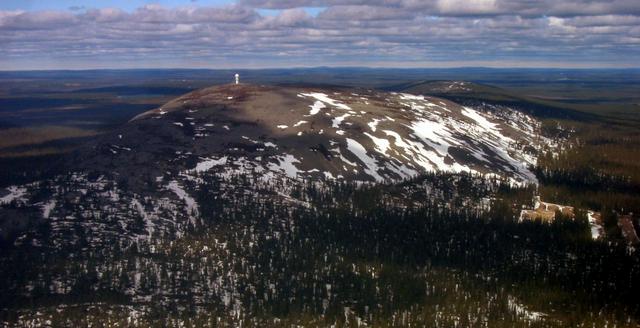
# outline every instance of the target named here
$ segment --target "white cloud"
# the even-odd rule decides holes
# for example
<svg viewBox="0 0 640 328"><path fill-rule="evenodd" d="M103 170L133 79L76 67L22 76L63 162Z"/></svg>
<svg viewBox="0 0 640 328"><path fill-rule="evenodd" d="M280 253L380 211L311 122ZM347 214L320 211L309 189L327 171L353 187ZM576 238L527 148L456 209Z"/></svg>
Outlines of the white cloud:
<svg viewBox="0 0 640 328"><path fill-rule="evenodd" d="M344 0L245 0L241 4L221 7L192 6L176 8L148 5L129 13L115 8L90 9L76 12L64 11L32 12L0 11L0 60L7 69L24 62L99 63L114 65L141 63L160 66L179 63L191 65L243 65L257 62L266 66L355 64L360 65L437 62L444 61L469 62L539 62L556 60L629 63L639 56L640 18L636 13L639 1L594 1L546 2L491 0ZM265 7L284 8L275 15L261 16L256 9ZM319 6L327 8L315 17L309 15L301 6Z"/></svg>
<svg viewBox="0 0 640 328"><path fill-rule="evenodd" d="M483 14L498 13L500 8L497 5L496 0L437 0L437 7L440 13L451 14Z"/></svg>

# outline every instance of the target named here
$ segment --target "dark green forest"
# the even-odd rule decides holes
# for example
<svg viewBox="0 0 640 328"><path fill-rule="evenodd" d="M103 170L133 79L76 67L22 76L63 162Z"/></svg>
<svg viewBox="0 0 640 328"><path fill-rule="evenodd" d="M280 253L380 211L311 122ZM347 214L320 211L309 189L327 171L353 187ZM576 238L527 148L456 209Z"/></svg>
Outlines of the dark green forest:
<svg viewBox="0 0 640 328"><path fill-rule="evenodd" d="M18 316L33 308L28 317L50 318L53 326L98 324L108 322L158 326L185 321L188 325L255 326L344 326L371 325L375 326L548 327L637 326L640 313L636 298L640 289L640 258L621 241L592 241L584 214L573 220L559 218L551 224L515 221L513 201L534 191L530 188L514 188L499 181L487 185L468 175L435 174L421 177L396 186L363 187L345 183L324 185L321 189L314 183L301 184L292 194L314 206L286 205L268 197L274 190L261 190L262 197L241 192L221 198L225 184L213 175L205 176L197 197L201 202L202 222L189 227L187 235L174 240L159 240L156 246L140 243L127 247L97 248L88 243L75 243L72 248L54 248L46 242L46 223L40 230L44 247L4 247L1 266L12 270L2 270L1 317L4 322L26 322ZM431 198L418 203L423 185L450 185L453 178L459 187L451 199L475 199L496 191L497 195L488 213ZM72 282L66 295L53 294L45 287L62 278ZM128 308L144 309L144 315L134 321L129 317ZM20 297L19 286L31 284L32 296ZM242 187L244 178L236 176L229 184ZM133 297L128 291L135 286L138 295ZM53 312L61 304L74 304ZM231 280L235 289L224 288Z"/></svg>

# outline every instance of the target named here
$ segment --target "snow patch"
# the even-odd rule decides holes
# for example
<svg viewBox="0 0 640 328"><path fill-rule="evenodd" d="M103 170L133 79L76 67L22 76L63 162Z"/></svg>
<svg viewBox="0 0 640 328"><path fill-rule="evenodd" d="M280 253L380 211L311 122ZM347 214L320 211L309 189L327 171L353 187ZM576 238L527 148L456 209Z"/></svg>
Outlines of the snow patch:
<svg viewBox="0 0 640 328"><path fill-rule="evenodd" d="M278 164L273 163L269 163L269 169L275 171L281 171L285 173L288 177L292 178L296 178L301 171L293 164L301 162L294 157L294 156L289 154L285 154L284 156L277 156Z"/></svg>
<svg viewBox="0 0 640 328"><path fill-rule="evenodd" d="M351 110L351 108L350 107L331 98L326 95L327 94L321 93L302 93L301 96L314 98L317 100L338 108L345 110Z"/></svg>
<svg viewBox="0 0 640 328"><path fill-rule="evenodd" d="M361 144L354 140L349 138L346 138L348 149L351 152L357 157L364 163L366 167L364 171L371 176L377 181L381 182L385 180L378 174L378 166L376 160L368 155L366 150Z"/></svg>
<svg viewBox="0 0 640 328"><path fill-rule="evenodd" d="M492 131L495 129L498 124L489 121L477 111L468 107L464 107L461 113L474 121L481 127L487 130Z"/></svg>
<svg viewBox="0 0 640 328"><path fill-rule="evenodd" d="M43 213L43 218L48 219L50 215L52 210L55 208L56 204L56 200L54 198L47 203L42 205Z"/></svg>
<svg viewBox="0 0 640 328"><path fill-rule="evenodd" d="M525 306L521 304L513 297L509 296L507 300L508 302L508 308L512 311L518 316L523 318L528 321L539 321L545 317L547 317L545 313L532 311L528 310Z"/></svg>
<svg viewBox="0 0 640 328"><path fill-rule="evenodd" d="M167 189L173 192L179 199L183 200L186 204L187 208L187 212L194 215L198 216L198 207L196 202L182 187L177 181L173 180L167 185Z"/></svg>
<svg viewBox="0 0 640 328"><path fill-rule="evenodd" d="M201 162L197 163L196 167L192 170L190 171L194 172L199 173L205 172L216 166L225 165L227 162L227 157L225 156L218 159L207 159Z"/></svg>
<svg viewBox="0 0 640 328"><path fill-rule="evenodd" d="M326 106L323 102L318 100L314 104L310 106L311 108L309 115L312 116L318 114L322 109L326 108Z"/></svg>
<svg viewBox="0 0 640 328"><path fill-rule="evenodd" d="M379 122L384 121L380 119L373 119L373 121L368 123L368 125L373 132L376 132L377 126Z"/></svg>
<svg viewBox="0 0 640 328"><path fill-rule="evenodd" d="M21 200L26 193L26 188L22 187L15 186L11 186L7 188L7 191L9 191L9 194L0 198L0 204L8 204L15 200Z"/></svg>
<svg viewBox="0 0 640 328"><path fill-rule="evenodd" d="M390 142L386 139L378 138L370 134L365 132L364 134L367 136L374 142L375 146L375 150L382 154L386 156L388 156L387 151L388 150L390 146Z"/></svg>
<svg viewBox="0 0 640 328"><path fill-rule="evenodd" d="M337 117L332 120L332 127L335 128L339 128L341 123L345 120L344 119L352 115L348 113L341 116Z"/></svg>

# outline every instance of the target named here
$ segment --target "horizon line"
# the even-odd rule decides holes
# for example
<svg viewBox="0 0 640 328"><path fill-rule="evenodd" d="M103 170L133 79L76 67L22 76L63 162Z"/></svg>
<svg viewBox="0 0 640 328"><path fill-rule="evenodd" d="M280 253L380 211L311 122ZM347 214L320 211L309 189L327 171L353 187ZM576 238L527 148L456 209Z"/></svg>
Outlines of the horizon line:
<svg viewBox="0 0 640 328"><path fill-rule="evenodd" d="M463 69L479 69L502 70L564 70L640 70L640 66L634 67L635 66L611 67L604 66L582 67L534 66L495 67L489 66L461 66L439 67L423 67L417 66L395 67L373 66L309 66L289 67L273 66L275 67L251 68L242 68L238 67L232 68L211 68L161 67L131 68L62 68L40 69L0 69L0 73L11 72L51 72L62 71L71 72L94 71L116 71L155 70L159 71L164 70L186 70L233 71L249 71L272 70L291 70L314 69L376 69L381 70L385 69L390 70L440 70Z"/></svg>

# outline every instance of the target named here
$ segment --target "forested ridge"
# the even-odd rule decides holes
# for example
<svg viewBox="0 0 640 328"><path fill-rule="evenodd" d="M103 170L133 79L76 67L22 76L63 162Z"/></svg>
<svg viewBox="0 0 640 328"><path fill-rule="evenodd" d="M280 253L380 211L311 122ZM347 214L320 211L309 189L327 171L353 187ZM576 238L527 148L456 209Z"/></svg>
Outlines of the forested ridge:
<svg viewBox="0 0 640 328"><path fill-rule="evenodd" d="M393 186L360 186L348 183L301 183L290 192L300 203L272 199L273 191L244 192L237 188L230 195L218 177L205 174L196 198L209 201L200 210L202 221L189 227L183 238L136 243L130 247L96 248L79 240L72 249L47 247L46 226L42 226L43 247L4 247L1 266L12 270L2 270L2 320L7 323L51 322L52 326L110 322L131 325L206 325L281 326L293 324L308 326L346 325L403 326L553 327L618 325L632 327L637 325L640 264L636 253L630 254L626 244L618 241L592 241L584 212L574 220L560 218L549 224L538 222L518 222L514 202L534 193L533 188L516 188L498 180L490 183L472 175L440 174L427 175ZM460 206L474 203L494 193L488 212L477 206ZM447 194L447 198L421 197L433 192ZM236 177L231 186L243 186L242 177ZM58 285L64 292L49 289ZM28 297L19 295L30 289Z"/></svg>

